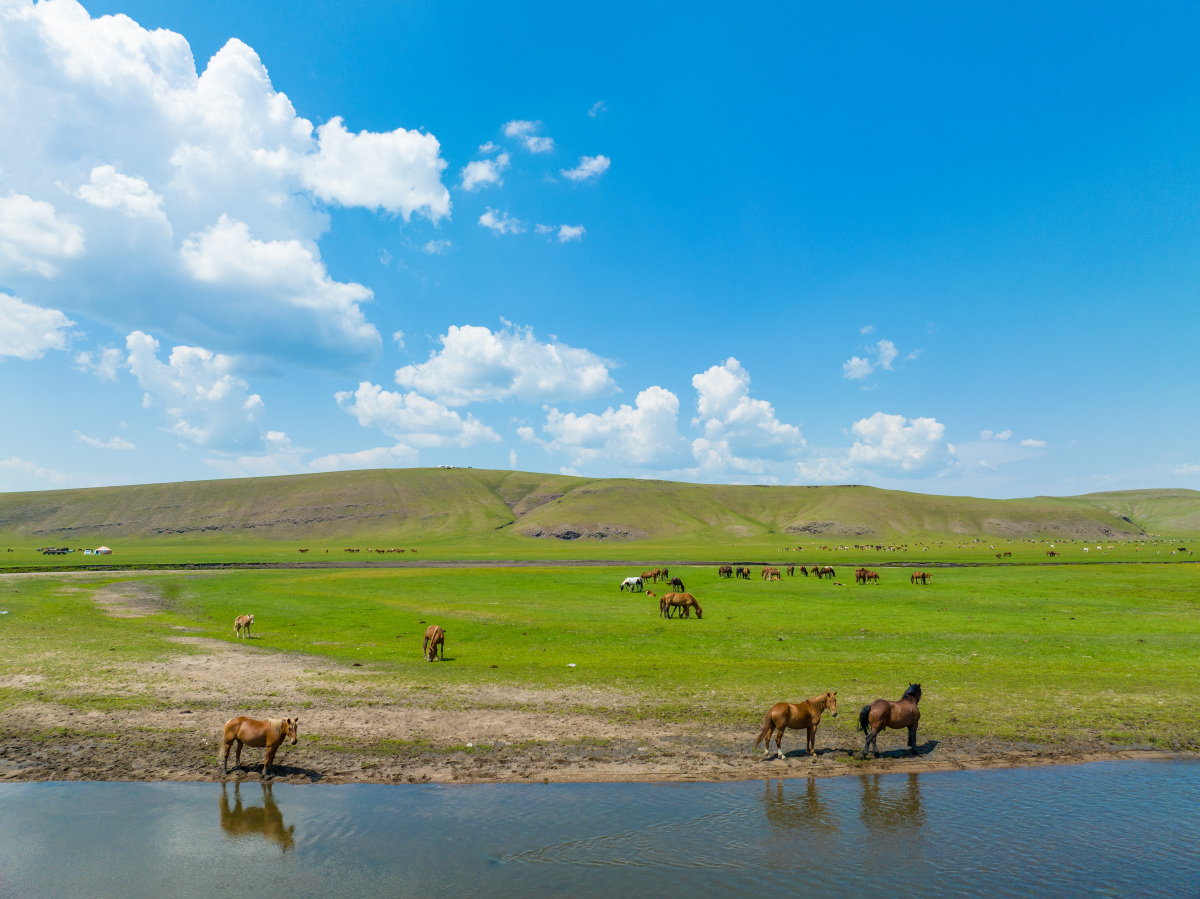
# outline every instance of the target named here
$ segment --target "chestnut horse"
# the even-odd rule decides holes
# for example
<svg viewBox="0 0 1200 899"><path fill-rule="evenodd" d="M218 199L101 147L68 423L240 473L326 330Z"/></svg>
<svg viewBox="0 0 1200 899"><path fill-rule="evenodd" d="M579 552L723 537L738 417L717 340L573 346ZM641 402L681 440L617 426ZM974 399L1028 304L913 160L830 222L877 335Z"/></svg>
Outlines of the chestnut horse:
<svg viewBox="0 0 1200 899"><path fill-rule="evenodd" d="M914 584L919 582L927 586L930 575L923 571L915 571L910 576L910 583Z"/></svg>
<svg viewBox="0 0 1200 899"><path fill-rule="evenodd" d="M696 611L697 618L702 620L702 608L691 593L666 593L660 599L660 617L672 618L672 610L678 611L681 618L690 618L690 612L693 607Z"/></svg>
<svg viewBox="0 0 1200 899"><path fill-rule="evenodd" d="M919 702L922 696L920 684L911 684L897 703L878 698L871 704L863 707L859 716L860 726L866 736L863 752L864 757L869 747L874 746L876 757L880 754L877 745L877 736L885 727L893 729L908 728L908 746L914 756L918 754L916 743L916 732L920 717Z"/></svg>
<svg viewBox="0 0 1200 899"><path fill-rule="evenodd" d="M445 633L442 627L435 625L429 625L425 633L423 644L423 656L426 660L431 662L437 660L439 647L441 650L441 660L444 661L444 645Z"/></svg>
<svg viewBox="0 0 1200 899"><path fill-rule="evenodd" d="M242 638L244 630L244 636L248 638L251 626L254 620L254 616L252 615L243 615L235 617L235 631L238 638Z"/></svg>
<svg viewBox="0 0 1200 899"><path fill-rule="evenodd" d="M772 706L766 715L763 726L754 744L755 749L765 737L766 758L772 758L770 746L773 732L776 742L774 757L784 758L781 746L784 731L789 728L807 730L806 752L810 756L815 755L815 733L823 712L827 710L836 718L837 714L836 691L824 693L800 703L791 703L781 702Z"/></svg>
<svg viewBox="0 0 1200 899"><path fill-rule="evenodd" d="M245 716L238 716L228 720L224 725L223 736L222 773L227 773L227 761L230 747L236 742L235 761L235 768L240 767L240 756L243 746L266 747L263 775L265 778L279 747L289 738L294 746L298 740L298 718L279 718L255 719Z"/></svg>
<svg viewBox="0 0 1200 899"><path fill-rule="evenodd" d="M718 573L719 577L732 577L733 571L732 566L724 565L719 567Z"/></svg>

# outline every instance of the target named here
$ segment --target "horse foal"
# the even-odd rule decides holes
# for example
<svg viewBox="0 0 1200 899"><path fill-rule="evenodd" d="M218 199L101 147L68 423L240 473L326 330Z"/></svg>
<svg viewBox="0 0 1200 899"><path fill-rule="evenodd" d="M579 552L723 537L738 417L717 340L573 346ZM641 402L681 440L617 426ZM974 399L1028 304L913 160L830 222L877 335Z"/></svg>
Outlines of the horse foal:
<svg viewBox="0 0 1200 899"><path fill-rule="evenodd" d="M774 757L782 759L784 755L782 751L782 738L786 729L807 729L806 751L809 756L815 755L815 734L823 712L827 710L836 718L837 714L836 691L824 693L800 703L792 703L780 702L771 707L765 718L763 726L754 744L755 748L765 739L766 759ZM773 755L770 746L773 733L775 738L776 748Z"/></svg>
<svg viewBox="0 0 1200 899"><path fill-rule="evenodd" d="M254 621L254 617L251 613L250 615L243 615L235 617L235 631L238 638L242 638L244 630L244 636L249 638L250 628Z"/></svg>

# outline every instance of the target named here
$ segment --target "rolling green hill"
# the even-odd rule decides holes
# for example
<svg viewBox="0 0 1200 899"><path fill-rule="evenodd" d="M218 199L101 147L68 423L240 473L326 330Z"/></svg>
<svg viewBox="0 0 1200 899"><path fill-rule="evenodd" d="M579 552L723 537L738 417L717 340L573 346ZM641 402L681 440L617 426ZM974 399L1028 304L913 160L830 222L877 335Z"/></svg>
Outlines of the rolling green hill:
<svg viewBox="0 0 1200 899"><path fill-rule="evenodd" d="M710 545L749 547L803 542L866 543L920 539L1029 538L1100 540L1200 532L1200 491L1153 490L1008 500L934 496L858 486L798 487L733 486L622 479L593 479L546 474L466 469L398 469L36 492L0 494L0 540L90 546L117 541L142 544L242 546L310 541L327 547L342 544L456 546L466 555L494 556L511 550L536 557L536 548L572 544L581 555L595 556L590 547L652 543L667 547Z"/></svg>

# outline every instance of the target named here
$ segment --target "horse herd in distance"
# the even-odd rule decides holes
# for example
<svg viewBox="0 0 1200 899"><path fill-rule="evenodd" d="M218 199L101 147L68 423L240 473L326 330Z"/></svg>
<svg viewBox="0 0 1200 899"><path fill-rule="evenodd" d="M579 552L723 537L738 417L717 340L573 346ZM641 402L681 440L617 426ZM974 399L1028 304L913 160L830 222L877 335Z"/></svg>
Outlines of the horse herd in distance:
<svg viewBox="0 0 1200 899"><path fill-rule="evenodd" d="M652 598L657 597L654 592L645 589L646 583L656 583L665 579L676 592L666 593L660 598L660 614L664 617L671 617L670 610L681 605L666 598L682 595L691 597L691 602L685 605L683 617L691 617L686 612L688 608L696 608L699 617L699 605L691 595L684 592L685 588L679 577L671 577L667 567L643 572L640 576L625 577L619 585L620 591L641 592ZM795 577L798 567L790 564L783 569L770 565L761 567L760 578L769 581L780 581L784 570L789 577ZM718 577L750 580L752 568L748 566L737 566L723 565L718 568ZM803 577L815 576L819 579L836 577L836 570L830 565L809 567L801 565L798 570ZM855 583L859 585L878 584L881 579L879 572L861 567L855 570ZM932 574L921 569L910 573L910 584L928 585L932 579ZM834 586L846 586L842 582L832 581Z"/></svg>

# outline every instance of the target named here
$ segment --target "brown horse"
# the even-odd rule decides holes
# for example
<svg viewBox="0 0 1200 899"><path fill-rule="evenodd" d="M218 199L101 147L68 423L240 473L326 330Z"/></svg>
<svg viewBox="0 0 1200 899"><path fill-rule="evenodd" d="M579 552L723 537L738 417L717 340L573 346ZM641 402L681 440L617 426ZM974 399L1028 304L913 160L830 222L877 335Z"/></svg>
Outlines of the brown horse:
<svg viewBox="0 0 1200 899"><path fill-rule="evenodd" d="M719 567L718 573L719 577L732 577L733 571L732 566L724 565Z"/></svg>
<svg viewBox="0 0 1200 899"><path fill-rule="evenodd" d="M235 631L238 638L242 638L244 630L244 636L249 638L250 628L254 620L254 616L252 615L243 615L235 617Z"/></svg>
<svg viewBox="0 0 1200 899"><path fill-rule="evenodd" d="M864 583L868 580L877 585L880 579L880 574L876 571L871 570L867 571Z"/></svg>
<svg viewBox="0 0 1200 899"><path fill-rule="evenodd" d="M809 571L806 566L801 566L800 571L803 576L808 577L809 575Z"/></svg>
<svg viewBox="0 0 1200 899"><path fill-rule="evenodd" d="M913 584L919 583L927 585L931 576L927 573L923 571L915 571L910 576L910 583Z"/></svg>
<svg viewBox="0 0 1200 899"><path fill-rule="evenodd" d="M686 590L682 581L679 577L672 577L669 581L669 586L681 593Z"/></svg>
<svg viewBox="0 0 1200 899"><path fill-rule="evenodd" d="M435 625L429 625L425 633L423 644L423 656L426 660L431 662L437 660L439 647L441 651L441 660L444 661L444 645L445 633L442 627Z"/></svg>
<svg viewBox="0 0 1200 899"><path fill-rule="evenodd" d="M921 698L921 688L919 684L911 684L897 703L880 699L862 708L859 718L860 726L866 736L863 751L864 757L870 747L874 746L876 757L880 755L877 745L877 736L885 727L893 729L908 728L908 746L914 756L918 754L916 743L916 732L920 717L919 702Z"/></svg>
<svg viewBox="0 0 1200 899"><path fill-rule="evenodd" d="M855 580L856 584L865 584L867 580L868 571L865 567L861 567L855 570Z"/></svg>
<svg viewBox="0 0 1200 899"><path fill-rule="evenodd" d="M255 719L245 716L238 716L228 720L224 725L222 762L223 774L227 772L227 761L230 748L236 742L235 761L235 768L240 767L240 756L243 746L266 747L263 775L265 778L279 747L289 738L294 746L298 740L298 718L279 718Z"/></svg>
<svg viewBox="0 0 1200 899"><path fill-rule="evenodd" d="M642 573L641 577L644 582L650 581L657 582L658 576L657 570L653 571L646 571Z"/></svg>
<svg viewBox="0 0 1200 899"><path fill-rule="evenodd" d="M794 576L795 572L795 565L788 565L786 570L789 576Z"/></svg>
<svg viewBox="0 0 1200 899"><path fill-rule="evenodd" d="M689 618L692 607L696 610L697 618L702 620L702 609L693 595L689 593L665 593L660 600L660 617L672 618L672 611L678 611L681 618Z"/></svg>
<svg viewBox="0 0 1200 899"><path fill-rule="evenodd" d="M806 752L810 756L815 755L815 733L823 712L827 710L836 718L837 714L836 691L824 693L800 703L791 703L781 702L772 706L765 717L763 726L754 744L755 749L765 737L766 758L772 758L770 746L773 732L776 743L774 757L784 758L781 746L784 731L789 728L807 730Z"/></svg>

